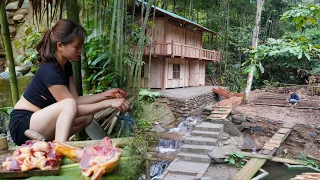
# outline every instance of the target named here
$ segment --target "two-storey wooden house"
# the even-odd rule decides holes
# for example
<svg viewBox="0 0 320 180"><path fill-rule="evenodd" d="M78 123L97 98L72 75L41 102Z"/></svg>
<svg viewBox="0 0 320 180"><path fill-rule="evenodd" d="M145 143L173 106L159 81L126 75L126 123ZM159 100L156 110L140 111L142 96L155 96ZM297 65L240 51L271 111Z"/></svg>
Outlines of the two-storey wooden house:
<svg viewBox="0 0 320 180"><path fill-rule="evenodd" d="M154 24L152 40L151 53L152 57L151 62L151 88L162 88L160 89L205 85L205 66L206 62L217 62L220 58L220 52L218 51L203 49L202 44L202 35L204 31L215 34L213 31L182 17L164 10L160 8L156 8L156 15L154 20ZM145 63L142 71L141 87L147 87L148 78L149 62L148 54L150 50L148 45L144 50L144 55L143 60ZM150 38L152 28L149 26L146 32Z"/></svg>

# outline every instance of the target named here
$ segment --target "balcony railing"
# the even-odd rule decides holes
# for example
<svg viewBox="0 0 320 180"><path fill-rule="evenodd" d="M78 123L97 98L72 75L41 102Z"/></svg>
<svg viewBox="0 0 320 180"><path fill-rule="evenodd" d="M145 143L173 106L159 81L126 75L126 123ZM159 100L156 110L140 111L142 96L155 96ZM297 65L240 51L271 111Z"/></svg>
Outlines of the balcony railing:
<svg viewBox="0 0 320 180"><path fill-rule="evenodd" d="M176 57L183 57L199 59L201 60L218 61L220 60L220 53L219 51L209 50L193 46L183 44L174 42L170 42L172 43L153 43L152 45L151 54L154 55L158 55ZM150 46L146 46L144 50L144 55L148 55L150 50Z"/></svg>

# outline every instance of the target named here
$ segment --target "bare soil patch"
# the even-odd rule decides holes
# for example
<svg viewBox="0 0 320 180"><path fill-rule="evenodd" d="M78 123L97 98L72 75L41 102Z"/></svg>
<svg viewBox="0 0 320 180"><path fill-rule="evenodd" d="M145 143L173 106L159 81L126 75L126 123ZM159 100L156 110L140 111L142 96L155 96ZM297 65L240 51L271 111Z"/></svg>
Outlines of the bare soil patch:
<svg viewBox="0 0 320 180"><path fill-rule="evenodd" d="M277 121L282 123L291 124L320 124L320 110L308 109L301 109L295 108L287 103L285 99L288 95L284 93L269 92L261 90L251 91L250 97L247 104L236 107L232 112L232 114L240 114L250 118L263 121L266 120ZM319 96L311 96L306 94L302 94L302 101L295 107L319 107L320 102L319 100ZM282 99L261 99L258 97L264 97L267 96L278 98L284 98ZM282 104L286 106L286 107L273 106L269 106L271 104ZM269 104L269 105L256 105L257 101L259 103L263 102Z"/></svg>

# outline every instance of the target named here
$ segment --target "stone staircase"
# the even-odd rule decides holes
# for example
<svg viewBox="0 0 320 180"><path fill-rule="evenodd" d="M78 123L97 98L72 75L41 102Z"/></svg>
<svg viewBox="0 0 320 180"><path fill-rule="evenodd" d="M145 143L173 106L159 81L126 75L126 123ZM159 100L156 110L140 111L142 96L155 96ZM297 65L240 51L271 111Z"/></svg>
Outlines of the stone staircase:
<svg viewBox="0 0 320 180"><path fill-rule="evenodd" d="M224 126L223 124L218 124L207 122L202 122L194 127L193 131L192 131L190 136L183 140L183 144L180 148L180 152L177 156L177 158L173 161L159 179L170 180L188 180L199 179L203 176L210 164L211 160L207 153L211 152L214 148L214 146L218 144L219 140L222 135Z"/></svg>

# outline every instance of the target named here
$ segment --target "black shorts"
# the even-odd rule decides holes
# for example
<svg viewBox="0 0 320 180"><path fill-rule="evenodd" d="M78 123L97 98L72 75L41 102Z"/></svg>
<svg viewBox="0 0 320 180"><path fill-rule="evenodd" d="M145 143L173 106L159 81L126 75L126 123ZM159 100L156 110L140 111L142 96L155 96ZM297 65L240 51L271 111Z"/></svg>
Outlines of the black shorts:
<svg viewBox="0 0 320 180"><path fill-rule="evenodd" d="M24 135L24 133L30 126L30 121L31 117L34 112L29 111L25 110L18 110L14 109L11 114L10 116L10 120L9 127L11 136L16 145L20 145L19 146L23 144L28 140L30 140L29 138Z"/></svg>

